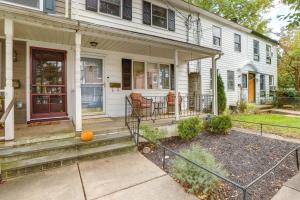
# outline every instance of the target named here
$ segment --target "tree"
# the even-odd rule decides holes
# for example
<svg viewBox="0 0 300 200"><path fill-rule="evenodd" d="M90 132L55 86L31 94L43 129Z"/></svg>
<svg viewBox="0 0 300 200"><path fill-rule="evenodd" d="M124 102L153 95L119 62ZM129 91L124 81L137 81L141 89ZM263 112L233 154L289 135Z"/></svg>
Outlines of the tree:
<svg viewBox="0 0 300 200"><path fill-rule="evenodd" d="M263 12L272 7L272 0L227 0L191 0L191 4L192 3L202 8L221 16L225 18L238 23L239 24L247 27L258 32L263 33L270 31L267 27L269 20L263 18Z"/></svg>
<svg viewBox="0 0 300 200"><path fill-rule="evenodd" d="M300 1L298 0L283 0L283 4L284 3L290 6L290 9L293 11L286 15L286 16L281 15L278 17L285 20L289 23L288 26L290 28L299 27L300 25Z"/></svg>
<svg viewBox="0 0 300 200"><path fill-rule="evenodd" d="M280 46L282 50L280 57L278 72L279 75L278 82L279 87L284 88L288 88L292 87L296 89L298 91L300 91L300 31L299 29L297 30L290 30L285 33L280 40Z"/></svg>
<svg viewBox="0 0 300 200"><path fill-rule="evenodd" d="M217 90L218 106L218 113L221 114L225 111L226 107L226 102L227 102L225 93L224 84L224 83L220 75L218 73L217 78Z"/></svg>

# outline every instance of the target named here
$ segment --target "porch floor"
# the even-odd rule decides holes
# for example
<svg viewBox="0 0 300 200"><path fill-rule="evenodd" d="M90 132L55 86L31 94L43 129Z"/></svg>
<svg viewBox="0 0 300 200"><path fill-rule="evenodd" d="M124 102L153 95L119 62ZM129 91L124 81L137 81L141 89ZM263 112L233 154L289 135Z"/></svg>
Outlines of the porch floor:
<svg viewBox="0 0 300 200"><path fill-rule="evenodd" d="M69 120L64 120L62 121L58 121L40 122L29 124L15 124L15 139L14 141L6 142L2 142L0 143L0 147L3 146L8 146L40 142L49 140L62 139L76 136L75 135L75 131L72 122ZM4 136L4 128L0 129L0 136Z"/></svg>

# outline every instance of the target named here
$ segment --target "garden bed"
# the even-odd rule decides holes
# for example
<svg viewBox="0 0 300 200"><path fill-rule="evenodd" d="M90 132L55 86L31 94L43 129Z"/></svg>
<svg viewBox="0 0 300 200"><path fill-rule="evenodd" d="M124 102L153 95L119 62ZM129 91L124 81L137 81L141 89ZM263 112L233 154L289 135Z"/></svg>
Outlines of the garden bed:
<svg viewBox="0 0 300 200"><path fill-rule="evenodd" d="M215 156L216 160L222 164L228 173L228 178L242 185L247 185L260 175L266 171L279 161L283 156L297 146L297 144L277 140L235 131L231 131L229 135L215 135L204 132L190 141L183 140L178 137L173 137L161 140L161 144L169 148L178 152L183 149L188 148L195 144L200 145L206 149ZM285 181L295 175L297 171L295 155L293 153L288 159L278 166L275 170L258 182L249 188L249 194L247 195L247 199L260 199L258 200L270 199L275 195ZM228 183L223 182L218 191L222 199L242 199L241 195L241 191ZM160 167L162 167L163 150L160 147L144 155L150 160ZM170 171L171 163L174 157L170 152L166 152L166 165L165 169L168 173ZM139 148L142 152L143 147L147 143L142 143Z"/></svg>

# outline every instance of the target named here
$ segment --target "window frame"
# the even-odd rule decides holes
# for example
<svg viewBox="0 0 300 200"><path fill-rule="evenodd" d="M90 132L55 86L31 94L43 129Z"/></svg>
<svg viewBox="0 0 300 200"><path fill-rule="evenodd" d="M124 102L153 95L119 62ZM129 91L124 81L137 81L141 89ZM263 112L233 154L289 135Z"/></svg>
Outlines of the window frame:
<svg viewBox="0 0 300 200"><path fill-rule="evenodd" d="M212 40L213 46L217 47L221 47L222 45L222 28L217 26L213 25L212 30L212 36L213 36ZM220 37L215 36L214 33L214 28L216 28L220 30ZM218 45L214 44L214 38L218 38L220 42L219 43L221 44Z"/></svg>
<svg viewBox="0 0 300 200"><path fill-rule="evenodd" d="M154 4L150 2L151 4L151 26L152 26L168 30L169 26L168 21L169 20L168 17L168 8L162 7L164 6L159 6L156 4ZM159 8L165 9L166 11L166 27L163 27L153 24L153 6L155 6ZM157 17L161 18L162 17L156 16Z"/></svg>
<svg viewBox="0 0 300 200"><path fill-rule="evenodd" d="M272 46L267 44L266 45L266 64L271 64L272 62Z"/></svg>
<svg viewBox="0 0 300 200"><path fill-rule="evenodd" d="M243 89L247 89L248 87L248 74L244 73L242 75L242 87ZM246 83L245 81L246 87L244 84L244 77L246 77Z"/></svg>
<svg viewBox="0 0 300 200"><path fill-rule="evenodd" d="M170 90L171 88L172 77L171 76L171 64L159 62L160 63L150 62L146 62L146 88L144 89L153 90ZM157 89L153 88L148 88L148 65L149 63L153 64L157 64L155 65L158 66L159 73L158 80L158 87ZM161 80L161 65L166 65L168 66L169 74L169 87L167 88L162 88L161 84L160 86Z"/></svg>
<svg viewBox="0 0 300 200"><path fill-rule="evenodd" d="M256 61L260 61L260 45L259 41L254 39L253 42L253 60ZM257 50L259 52L255 53L256 48ZM257 48L255 46L255 44L257 44Z"/></svg>
<svg viewBox="0 0 300 200"><path fill-rule="evenodd" d="M108 13L102 12L100 10L101 4L101 0L98 0L98 2L97 13L105 15L112 17L113 17L117 18L122 19L123 13L123 8L122 10L123 6L123 0L120 0L119 15L119 16Z"/></svg>
<svg viewBox="0 0 300 200"><path fill-rule="evenodd" d="M234 51L237 52L241 52L241 35L236 33L234 33ZM239 43L237 43L235 39L236 37L237 35L239 38ZM236 49L236 44L240 45L239 46L239 49Z"/></svg>
<svg viewBox="0 0 300 200"><path fill-rule="evenodd" d="M131 62L132 66L131 68L132 72L131 74L132 78L131 76L132 82L132 90L143 90L147 89L147 65L146 67L147 62L139 60L136 60L132 59L132 64ZM135 81L134 78L134 63L137 62L144 63L144 88L136 88L134 82Z"/></svg>
<svg viewBox="0 0 300 200"><path fill-rule="evenodd" d="M265 97L266 95L266 75L264 74L260 74L260 97ZM264 80L263 82L261 81ZM263 76L263 80L262 78Z"/></svg>
<svg viewBox="0 0 300 200"><path fill-rule="evenodd" d="M22 4L10 2L4 0L0 0L0 3L11 5L20 7L24 8L31 9L39 11L43 11L44 9L44 1L42 0L38 0L39 2L39 9L38 7L34 7L28 6Z"/></svg>
<svg viewBox="0 0 300 200"><path fill-rule="evenodd" d="M227 90L230 91L235 91L235 71L231 70L227 70ZM233 72L231 73L233 73L233 80L230 80L229 77L229 73ZM230 88L229 86L229 82L233 81L231 82L233 82L233 88Z"/></svg>

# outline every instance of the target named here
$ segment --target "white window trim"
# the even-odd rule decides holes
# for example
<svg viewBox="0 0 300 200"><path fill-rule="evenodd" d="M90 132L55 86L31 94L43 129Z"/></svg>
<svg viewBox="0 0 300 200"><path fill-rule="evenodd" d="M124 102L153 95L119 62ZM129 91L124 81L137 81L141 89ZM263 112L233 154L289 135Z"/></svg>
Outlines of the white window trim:
<svg viewBox="0 0 300 200"><path fill-rule="evenodd" d="M235 78L235 71L231 70L227 70L227 91L232 91L230 92L235 91L236 86L235 85L235 81L236 83ZM233 72L233 81L232 79L233 83L233 88L230 88L228 87L229 85L228 72Z"/></svg>
<svg viewBox="0 0 300 200"><path fill-rule="evenodd" d="M150 2L151 4L151 26L154 27L164 30L168 30L169 26L168 21L169 21L168 16L168 12L169 12L167 7L155 4L154 4ZM152 21L153 13L152 15L153 9L153 5L158 7L166 9L166 18L167 24L166 28L158 26L153 24L153 19Z"/></svg>
<svg viewBox="0 0 300 200"><path fill-rule="evenodd" d="M242 51L242 38L240 34L236 33L234 33L234 51L238 53L241 53ZM235 36L238 35L240 39L240 44L239 42L240 46L240 50L236 50L235 48L235 44L237 44L235 41Z"/></svg>
<svg viewBox="0 0 300 200"><path fill-rule="evenodd" d="M254 39L253 42L253 60L257 62L259 62L261 60L260 55L260 42L259 41ZM254 51L255 47L254 43L257 42L258 46L258 52L256 55ZM254 58L256 57L254 56L258 56L258 60Z"/></svg>
<svg viewBox="0 0 300 200"><path fill-rule="evenodd" d="M123 0L120 0L120 15L118 16L112 14L106 13L100 11L100 5L101 7L100 3L101 4L100 0L98 0L99 4L98 2L97 14L98 12L99 14L107 16L112 17L119 19L123 19L123 8L122 10L123 6Z"/></svg>
<svg viewBox="0 0 300 200"><path fill-rule="evenodd" d="M0 3L11 5L20 7L30 9L39 11L43 11L43 0L39 0L40 7L39 8L35 7L32 7L16 3L8 2L4 0L0 0Z"/></svg>

